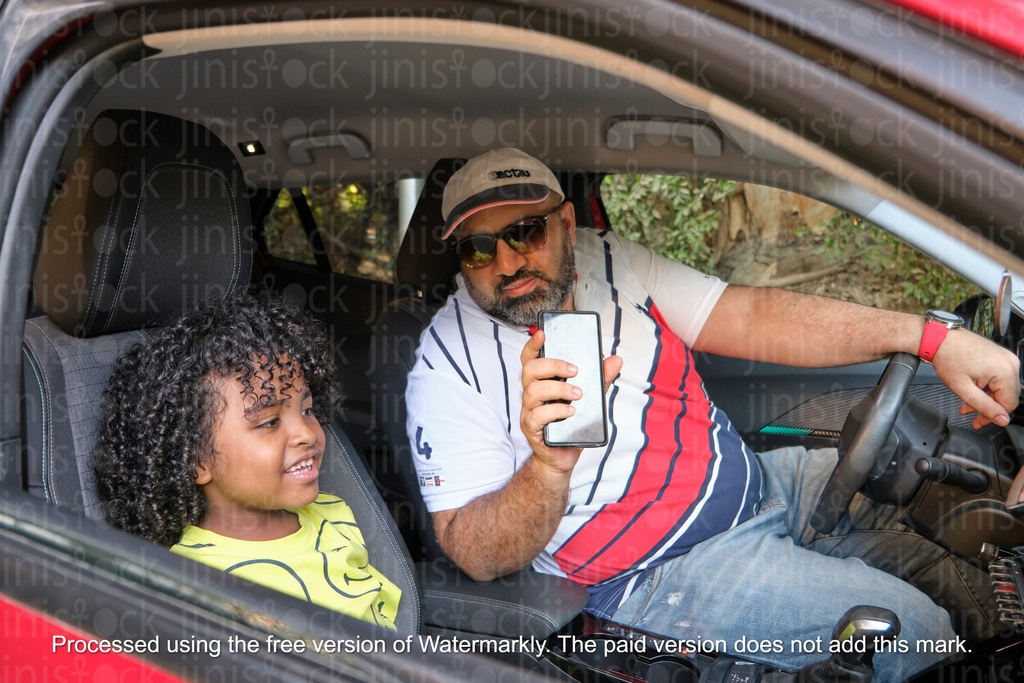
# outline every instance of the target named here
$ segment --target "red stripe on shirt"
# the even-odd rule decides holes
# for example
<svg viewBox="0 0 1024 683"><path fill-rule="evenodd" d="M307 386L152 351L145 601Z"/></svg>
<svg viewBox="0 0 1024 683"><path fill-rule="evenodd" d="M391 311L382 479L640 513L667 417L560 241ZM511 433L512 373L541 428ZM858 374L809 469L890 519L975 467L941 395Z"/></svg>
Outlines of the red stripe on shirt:
<svg viewBox="0 0 1024 683"><path fill-rule="evenodd" d="M633 567L657 550L675 530L681 518L702 493L712 455L708 435L712 426L707 401L698 375L693 368L690 350L670 330L655 306L650 310L659 327L659 343L654 360L656 367L647 392L649 399L642 425L646 443L636 460L629 486L619 501L606 505L575 533L553 556L563 572L581 583L591 584L606 580ZM685 372L686 384L680 387Z"/></svg>

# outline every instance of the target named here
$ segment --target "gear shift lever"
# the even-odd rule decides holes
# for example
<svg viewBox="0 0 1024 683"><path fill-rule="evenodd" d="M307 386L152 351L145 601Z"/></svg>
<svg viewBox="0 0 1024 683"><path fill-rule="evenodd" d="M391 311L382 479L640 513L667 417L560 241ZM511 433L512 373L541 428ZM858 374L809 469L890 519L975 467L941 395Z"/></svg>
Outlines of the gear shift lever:
<svg viewBox="0 0 1024 683"><path fill-rule="evenodd" d="M829 659L806 666L792 674L778 672L766 674L762 680L766 683L870 683L874 675L873 656L881 643L894 641L902 628L896 614L887 609L864 605L851 608L838 621L833 631L832 640L836 643L831 649L838 649Z"/></svg>
<svg viewBox="0 0 1024 683"><path fill-rule="evenodd" d="M838 622L833 632L833 640L840 642L840 652L834 653L830 661L836 663L836 672L848 671L852 674L867 673L866 681L870 681L873 674L873 656L881 642L886 641L890 643L895 640L901 630L901 626L897 616L891 610L870 606L859 606L849 609ZM849 680L862 680L852 676ZM848 643L850 652L845 650Z"/></svg>

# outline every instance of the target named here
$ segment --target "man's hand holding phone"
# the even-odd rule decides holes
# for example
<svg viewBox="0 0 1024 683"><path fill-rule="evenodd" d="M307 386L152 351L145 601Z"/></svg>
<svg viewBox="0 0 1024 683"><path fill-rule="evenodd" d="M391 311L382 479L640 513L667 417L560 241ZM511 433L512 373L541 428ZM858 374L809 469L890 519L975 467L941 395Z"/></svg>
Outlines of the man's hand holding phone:
<svg viewBox="0 0 1024 683"><path fill-rule="evenodd" d="M573 417L577 412L577 403L583 396L583 390L575 381L586 361L582 359L577 363L541 352L545 348L546 330L539 330L525 345L521 355L523 369L522 380L524 389L523 394L520 427L527 438L535 455L555 471L569 473L574 467L582 451L583 445L560 445L545 439L545 427ZM598 352L595 360L603 375L603 382L596 391L605 392L618 375L622 365L622 359L617 356L610 356L602 361ZM601 419L604 419L603 392L600 401Z"/></svg>

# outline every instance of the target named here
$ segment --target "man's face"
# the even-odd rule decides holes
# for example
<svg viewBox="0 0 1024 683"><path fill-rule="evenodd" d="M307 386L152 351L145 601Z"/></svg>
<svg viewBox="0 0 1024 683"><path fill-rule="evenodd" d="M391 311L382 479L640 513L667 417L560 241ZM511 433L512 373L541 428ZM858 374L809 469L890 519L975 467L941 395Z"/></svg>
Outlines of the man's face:
<svg viewBox="0 0 1024 683"><path fill-rule="evenodd" d="M473 214L460 225L456 233L456 240L479 234L496 234L509 225L529 216L541 216L554 212L547 220L547 238L543 246L532 252L519 254L503 238L497 241L495 258L488 265L475 268L461 267L470 296L485 311L496 318L517 326L536 325L538 311L563 309L571 306L570 296L575 276L575 262L573 248L575 241L575 223L572 205L567 202L559 208L556 197L550 197L539 203L490 207Z"/></svg>

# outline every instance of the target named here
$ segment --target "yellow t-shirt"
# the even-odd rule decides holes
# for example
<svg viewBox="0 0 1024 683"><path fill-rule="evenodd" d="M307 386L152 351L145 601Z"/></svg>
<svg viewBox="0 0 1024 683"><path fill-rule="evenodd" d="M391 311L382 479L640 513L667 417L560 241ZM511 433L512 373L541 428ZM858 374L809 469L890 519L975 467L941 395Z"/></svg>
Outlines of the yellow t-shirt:
<svg viewBox="0 0 1024 683"><path fill-rule="evenodd" d="M172 547L171 551L282 592L363 620L393 629L402 590L370 565L363 538L349 506L337 497L321 493L313 504L292 511L300 518L300 530L284 538L267 541L247 541L229 538L195 526L187 526L180 542Z"/></svg>

